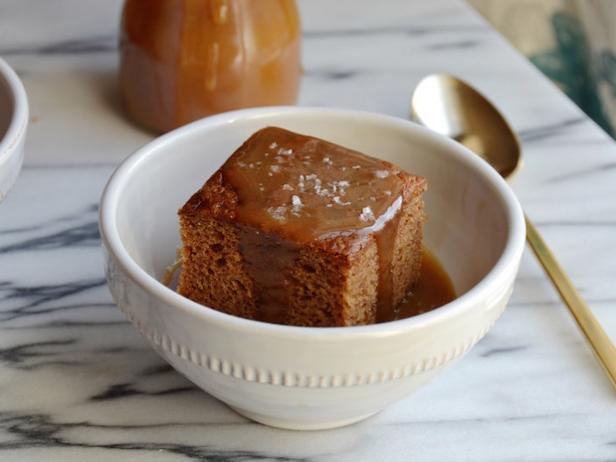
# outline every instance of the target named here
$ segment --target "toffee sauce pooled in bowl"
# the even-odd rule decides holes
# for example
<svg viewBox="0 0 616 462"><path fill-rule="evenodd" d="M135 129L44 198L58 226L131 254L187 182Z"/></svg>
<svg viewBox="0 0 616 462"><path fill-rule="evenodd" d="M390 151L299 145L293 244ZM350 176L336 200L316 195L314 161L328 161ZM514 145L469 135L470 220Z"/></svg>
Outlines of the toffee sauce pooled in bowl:
<svg viewBox="0 0 616 462"><path fill-rule="evenodd" d="M435 256L424 247L422 255L422 262L419 277L416 283L406 294L393 311L391 319L386 319L380 322L385 322L407 318L433 310L450 302L456 298L456 294L452 281L444 268ZM174 290L177 290L177 273L181 266L181 260L176 260L176 262L168 267L161 279L162 283ZM280 323L275 319L270 319L269 322Z"/></svg>
<svg viewBox="0 0 616 462"><path fill-rule="evenodd" d="M407 293L397 306L395 312L393 320L406 318L430 311L453 301L456 297L455 289L451 280L445 269L434 254L424 247L422 256L422 260L419 278L415 284Z"/></svg>

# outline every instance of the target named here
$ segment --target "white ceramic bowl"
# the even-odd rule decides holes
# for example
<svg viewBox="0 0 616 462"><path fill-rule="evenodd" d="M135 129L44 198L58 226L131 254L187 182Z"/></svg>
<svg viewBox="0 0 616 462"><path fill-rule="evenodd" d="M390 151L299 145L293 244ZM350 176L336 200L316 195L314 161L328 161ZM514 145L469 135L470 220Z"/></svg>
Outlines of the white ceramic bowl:
<svg viewBox="0 0 616 462"><path fill-rule="evenodd" d="M307 108L262 108L232 112L206 118L160 137L128 158L114 173L105 190L101 203L100 225L106 257L106 275L115 302L163 358L200 387L249 418L273 426L296 429L319 429L345 425L368 417L420 387L466 353L486 333L504 309L512 290L524 244L525 229L521 208L509 187L487 164L460 145L407 121L382 115L331 109ZM445 306L412 318L370 326L335 328L302 328L256 322L227 315L188 300L158 282L167 266L173 261L179 243L177 209L188 199L240 144L255 131L269 124L320 137L386 159L429 179L426 205L429 218L425 232L425 242L447 268L460 297Z"/></svg>
<svg viewBox="0 0 616 462"><path fill-rule="evenodd" d="M28 121L28 104L25 90L18 76L4 60L0 59L0 203L16 181L23 161L24 143Z"/></svg>

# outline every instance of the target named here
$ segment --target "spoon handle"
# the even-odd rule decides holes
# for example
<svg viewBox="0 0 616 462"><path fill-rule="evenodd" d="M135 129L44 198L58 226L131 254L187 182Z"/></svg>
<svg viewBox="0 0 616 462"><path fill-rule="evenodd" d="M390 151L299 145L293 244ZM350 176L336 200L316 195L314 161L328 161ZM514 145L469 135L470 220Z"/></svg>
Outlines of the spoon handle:
<svg viewBox="0 0 616 462"><path fill-rule="evenodd" d="M529 218L525 215L527 231L527 241L573 316L592 348L595 354L616 389L616 349L610 339L557 260Z"/></svg>

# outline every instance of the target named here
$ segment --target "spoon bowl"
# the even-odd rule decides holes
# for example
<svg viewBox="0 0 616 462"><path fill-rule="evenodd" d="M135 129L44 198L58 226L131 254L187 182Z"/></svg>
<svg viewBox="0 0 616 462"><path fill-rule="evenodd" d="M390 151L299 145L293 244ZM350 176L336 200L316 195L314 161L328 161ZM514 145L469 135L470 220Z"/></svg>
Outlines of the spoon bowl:
<svg viewBox="0 0 616 462"><path fill-rule="evenodd" d="M506 179L511 178L521 165L521 151L519 139L506 120L486 98L473 88L458 78L445 74L433 74L420 81L413 95L411 103L411 118L434 131L454 139L464 145L487 161Z"/></svg>

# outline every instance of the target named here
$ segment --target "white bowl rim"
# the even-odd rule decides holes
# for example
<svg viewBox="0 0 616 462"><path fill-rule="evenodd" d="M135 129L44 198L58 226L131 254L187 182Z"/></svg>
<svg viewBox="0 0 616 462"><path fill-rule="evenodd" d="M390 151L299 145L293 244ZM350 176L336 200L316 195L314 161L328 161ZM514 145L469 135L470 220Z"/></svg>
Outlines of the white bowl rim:
<svg viewBox="0 0 616 462"><path fill-rule="evenodd" d="M13 109L9 126L5 134L0 140L0 162L4 161L4 158L10 156L11 151L15 148L23 136L27 126L29 109L26 91L20 79L14 70L9 66L7 62L0 58L0 78L5 82L8 87L13 100Z"/></svg>
<svg viewBox="0 0 616 462"><path fill-rule="evenodd" d="M99 224L102 242L120 267L140 287L163 302L196 317L228 329L246 332L258 332L279 337L308 338L317 338L342 341L349 337L377 337L393 335L441 321L471 308L488 296L501 279L517 266L524 248L526 231L522 208L510 187L491 166L478 156L460 144L410 121L392 116L363 111L317 107L271 106L237 110L206 117L176 129L155 139L128 156L117 168L108 181L101 198L99 216ZM122 244L116 224L116 205L120 198L123 187L138 170L140 163L177 139L209 127L232 123L238 120L262 117L285 113L307 115L325 115L351 117L360 117L365 120L381 122L422 133L433 142L456 152L462 161L479 172L500 195L506 206L509 233L505 248L494 266L474 287L451 302L436 309L405 319L370 325L338 327L307 327L280 325L246 319L224 313L200 304L182 296L155 279L134 261Z"/></svg>

